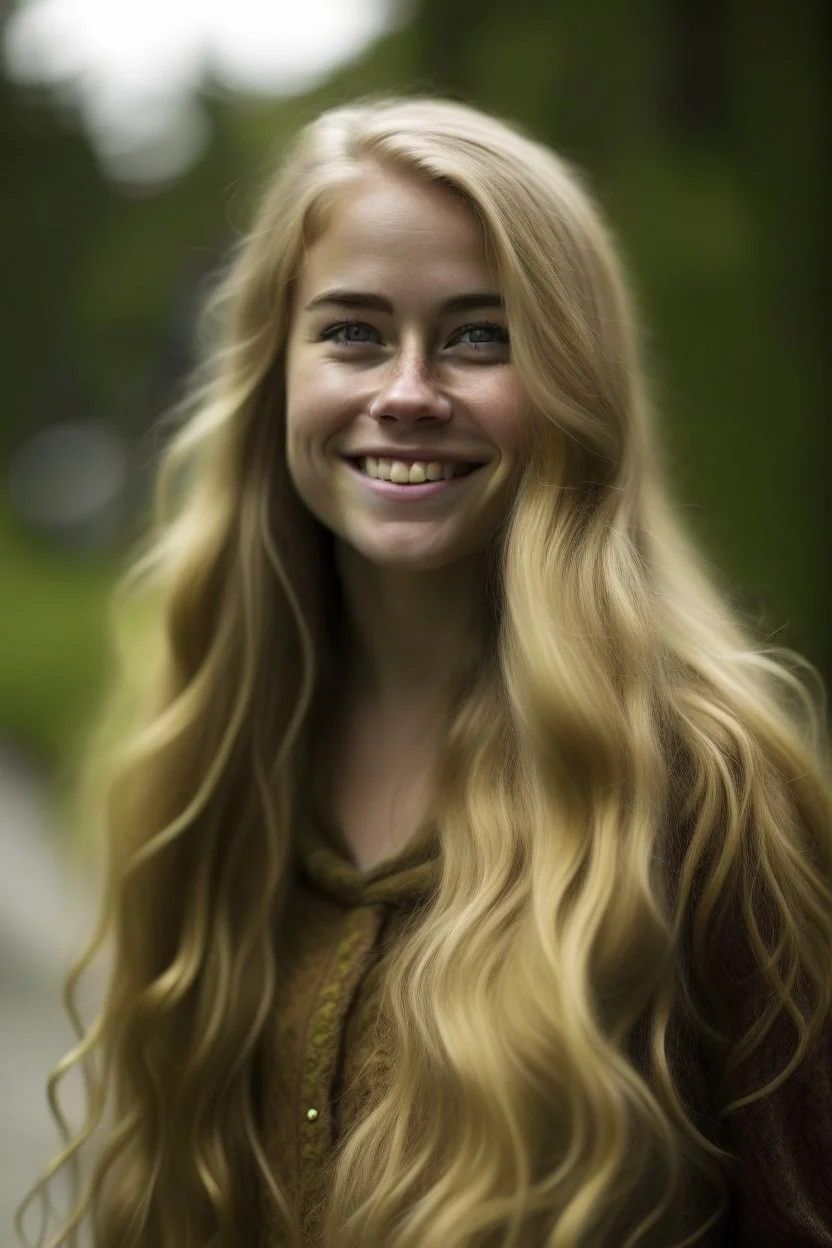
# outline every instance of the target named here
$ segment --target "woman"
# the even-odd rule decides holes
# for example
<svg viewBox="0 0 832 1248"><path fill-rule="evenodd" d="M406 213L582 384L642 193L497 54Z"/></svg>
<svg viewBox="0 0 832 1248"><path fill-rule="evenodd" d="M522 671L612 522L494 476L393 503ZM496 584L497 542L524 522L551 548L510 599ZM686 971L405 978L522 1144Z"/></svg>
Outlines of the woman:
<svg viewBox="0 0 832 1248"><path fill-rule="evenodd" d="M135 725L104 786L110 876L100 925L68 988L112 934L114 961L100 1017L57 1072L98 1051L87 1129L56 1161L52 1173L113 1112L87 1191L55 1246L89 1213L100 1248L265 1245L622 1248L691 1244L815 1248L831 1244L832 776L822 717L785 651L763 650L716 588L672 504L645 392L630 298L609 236L578 177L560 158L497 120L448 101L409 99L336 108L307 127L287 156L212 303L214 330L183 426L163 459L153 542L130 579L158 620L156 656L123 661L141 696Z"/></svg>

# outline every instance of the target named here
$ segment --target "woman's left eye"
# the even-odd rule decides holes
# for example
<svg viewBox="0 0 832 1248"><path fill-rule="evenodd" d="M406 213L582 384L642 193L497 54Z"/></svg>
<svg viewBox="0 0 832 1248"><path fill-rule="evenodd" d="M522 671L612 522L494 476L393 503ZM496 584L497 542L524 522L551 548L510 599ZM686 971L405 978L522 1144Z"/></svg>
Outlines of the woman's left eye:
<svg viewBox="0 0 832 1248"><path fill-rule="evenodd" d="M477 348L487 347L495 345L508 346L509 336L506 328L498 324L487 322L479 322L462 327L454 334L448 345L460 344Z"/></svg>

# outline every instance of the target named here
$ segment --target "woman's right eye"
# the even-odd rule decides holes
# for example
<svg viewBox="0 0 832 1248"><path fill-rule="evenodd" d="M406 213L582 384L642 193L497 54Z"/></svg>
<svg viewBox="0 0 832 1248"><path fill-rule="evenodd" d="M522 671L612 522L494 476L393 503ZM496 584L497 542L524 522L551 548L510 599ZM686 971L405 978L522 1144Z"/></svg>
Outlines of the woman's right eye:
<svg viewBox="0 0 832 1248"><path fill-rule="evenodd" d="M320 338L341 345L374 345L375 341L372 335L378 336L378 331L368 324L356 321L343 321L328 327L321 332Z"/></svg>

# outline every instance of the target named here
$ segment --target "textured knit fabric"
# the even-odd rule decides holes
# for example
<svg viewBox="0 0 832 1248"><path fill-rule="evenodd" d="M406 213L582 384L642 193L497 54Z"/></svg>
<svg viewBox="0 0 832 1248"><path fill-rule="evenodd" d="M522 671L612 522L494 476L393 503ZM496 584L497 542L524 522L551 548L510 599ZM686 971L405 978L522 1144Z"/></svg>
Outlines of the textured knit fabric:
<svg viewBox="0 0 832 1248"><path fill-rule="evenodd" d="M438 874L438 843L434 830L427 824L402 852L362 874L338 828L318 813L309 819L299 851L298 874L286 913L280 949L281 981L275 1007L275 1059L267 1077L266 1100L268 1143L275 1171L300 1211L307 1248L323 1248L320 1233L334 1145L359 1118L368 1092L382 1076L388 1059L373 1029L385 954L400 939L405 923L430 895ZM832 1028L827 1029L819 1046L776 1093L732 1114L729 1127L709 1121L700 1069L679 1072L684 1094L704 1133L738 1155L739 1163L731 1179L732 1201L728 1215L696 1245L700 1248L832 1248ZM783 1023L770 1036L746 1070L735 1094L758 1087L784 1066L794 1047L794 1033ZM710 1188L693 1189L686 1229L693 1230L714 1208ZM267 1214L261 1248L282 1248L282 1237Z"/></svg>
<svg viewBox="0 0 832 1248"><path fill-rule="evenodd" d="M280 980L274 1012L275 1061L267 1073L267 1130L274 1167L301 1212L305 1246L316 1248L320 1241L319 1229L328 1188L328 1165L336 1142L360 1116L366 1097L385 1065L385 1053L374 1032L375 1010L385 951L395 944L408 920L432 892L438 870L438 843L434 829L426 824L402 852L362 874L340 830L317 811L306 821L299 848L298 874L286 911L279 950ZM264 1248L280 1248L283 1240L267 1216Z"/></svg>

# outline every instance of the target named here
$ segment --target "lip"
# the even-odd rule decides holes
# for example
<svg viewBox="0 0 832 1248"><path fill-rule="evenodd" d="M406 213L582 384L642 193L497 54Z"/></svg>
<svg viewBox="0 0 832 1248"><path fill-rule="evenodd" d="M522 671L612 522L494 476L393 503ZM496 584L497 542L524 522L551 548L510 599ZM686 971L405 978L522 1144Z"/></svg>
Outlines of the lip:
<svg viewBox="0 0 832 1248"><path fill-rule="evenodd" d="M466 475L440 481L409 485L402 485L373 478L362 472L358 466L348 458L343 460L349 470L363 486L379 497L401 502L416 501L463 488L466 483L474 477L482 464ZM453 461L457 462L473 462L471 461Z"/></svg>

